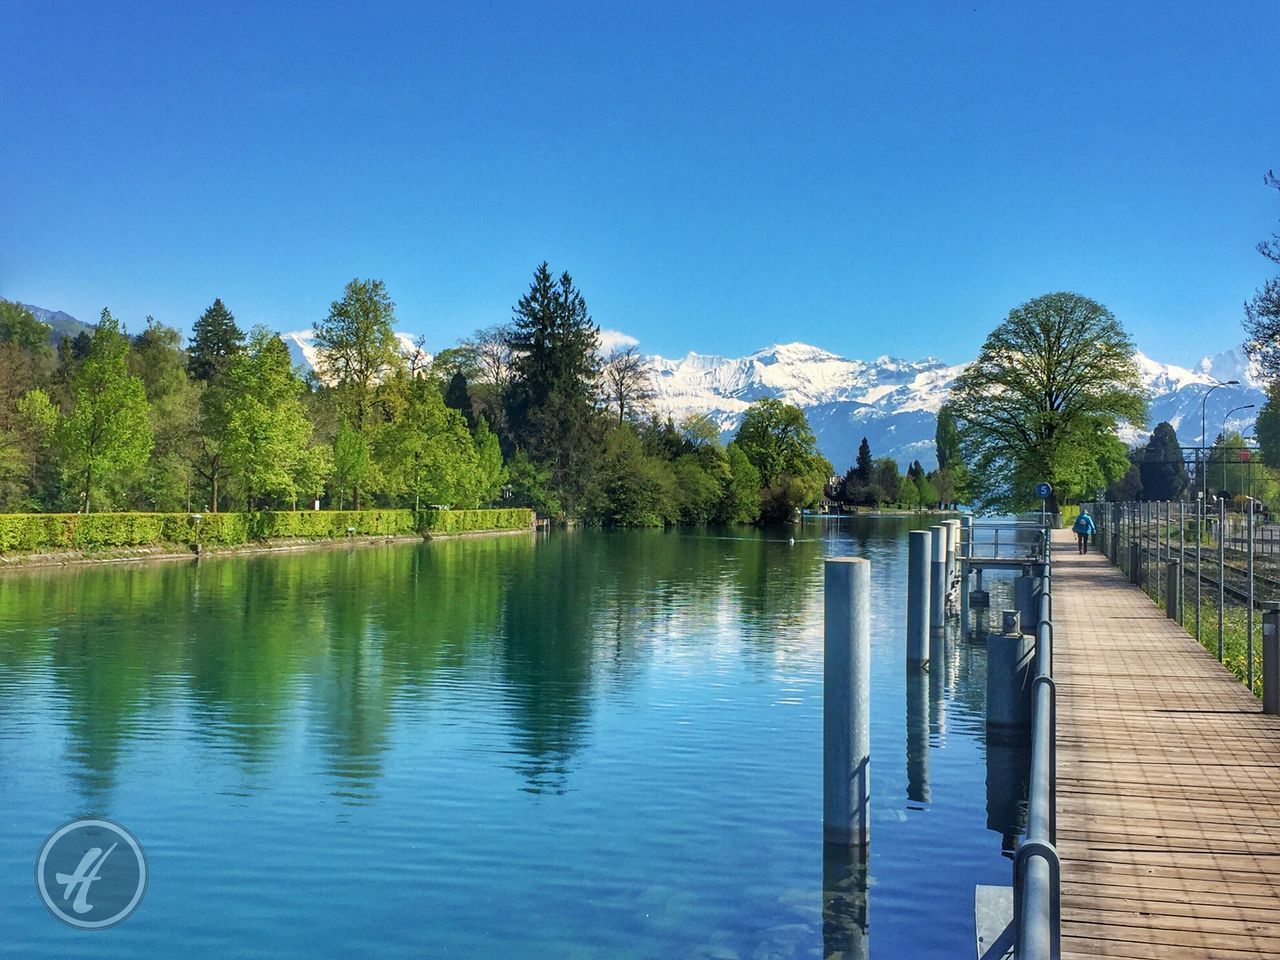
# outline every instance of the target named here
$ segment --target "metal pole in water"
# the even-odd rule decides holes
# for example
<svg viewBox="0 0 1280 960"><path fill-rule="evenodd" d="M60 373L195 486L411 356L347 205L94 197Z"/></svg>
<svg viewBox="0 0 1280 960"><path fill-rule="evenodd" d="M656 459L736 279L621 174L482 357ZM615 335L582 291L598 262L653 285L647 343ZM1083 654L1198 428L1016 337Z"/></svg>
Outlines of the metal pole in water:
<svg viewBox="0 0 1280 960"><path fill-rule="evenodd" d="M870 666L870 562L861 558L828 558L824 565L824 702L823 707L824 841L840 845L866 847L869 838Z"/></svg>
<svg viewBox="0 0 1280 960"><path fill-rule="evenodd" d="M914 530L909 533L908 579L907 590L907 633L906 658L908 663L927 663L929 658L929 634L931 623L930 602L931 582L931 532L927 530Z"/></svg>
<svg viewBox="0 0 1280 960"><path fill-rule="evenodd" d="M931 540L930 593L930 628L941 632L945 627L946 603L946 528L940 525L930 527Z"/></svg>

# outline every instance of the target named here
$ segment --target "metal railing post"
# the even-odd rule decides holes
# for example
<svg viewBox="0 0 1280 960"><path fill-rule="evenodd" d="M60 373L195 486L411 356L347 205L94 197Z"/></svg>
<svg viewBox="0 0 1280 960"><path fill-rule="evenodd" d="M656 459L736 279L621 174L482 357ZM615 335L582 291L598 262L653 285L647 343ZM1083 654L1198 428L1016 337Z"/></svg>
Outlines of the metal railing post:
<svg viewBox="0 0 1280 960"><path fill-rule="evenodd" d="M1222 663L1224 659L1224 616L1225 594L1225 499L1219 497L1218 524L1217 536L1218 542L1218 572L1217 576L1219 589L1218 594L1217 627L1217 660Z"/></svg>

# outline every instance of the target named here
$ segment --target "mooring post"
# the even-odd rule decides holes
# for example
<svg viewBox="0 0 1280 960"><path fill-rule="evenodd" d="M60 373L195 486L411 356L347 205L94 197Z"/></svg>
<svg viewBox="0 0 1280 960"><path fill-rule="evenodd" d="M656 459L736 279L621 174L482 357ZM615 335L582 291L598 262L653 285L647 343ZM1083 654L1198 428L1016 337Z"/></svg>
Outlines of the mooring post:
<svg viewBox="0 0 1280 960"><path fill-rule="evenodd" d="M931 623L930 603L931 545L931 533L927 530L914 530L909 533L908 577L907 592L907 633L906 658L908 663L925 664L929 659L929 634Z"/></svg>
<svg viewBox="0 0 1280 960"><path fill-rule="evenodd" d="M943 522L947 532L947 582L948 596L958 579L961 535L961 528L959 519L950 519Z"/></svg>
<svg viewBox="0 0 1280 960"><path fill-rule="evenodd" d="M865 847L869 837L870 564L863 558L827 558L824 565L824 702L823 706L824 838L827 843Z"/></svg>
<svg viewBox="0 0 1280 960"><path fill-rule="evenodd" d="M1262 696L1263 712L1267 714L1280 714L1280 601L1265 602L1262 627L1262 678L1263 692Z"/></svg>
<svg viewBox="0 0 1280 960"><path fill-rule="evenodd" d="M1034 656L1034 642L1023 633L1018 610L1010 610L1003 613L1002 634L987 636L986 721L988 726L1000 728L1025 727L1030 724L1032 707L1031 685Z"/></svg>
<svg viewBox="0 0 1280 960"><path fill-rule="evenodd" d="M930 527L931 541L931 556L930 625L932 630L941 631L945 628L947 587L946 580L946 551L947 533L946 528L940 525Z"/></svg>
<svg viewBox="0 0 1280 960"><path fill-rule="evenodd" d="M1039 578L1035 577L1029 567L1024 567L1021 575L1013 579L1014 602L1020 617L1021 630L1025 633L1033 633L1038 619L1039 605L1038 589L1039 585Z"/></svg>
<svg viewBox="0 0 1280 960"><path fill-rule="evenodd" d="M1165 603L1167 618L1175 621L1179 621L1178 601L1181 578L1181 561L1176 557L1171 556L1167 561Z"/></svg>

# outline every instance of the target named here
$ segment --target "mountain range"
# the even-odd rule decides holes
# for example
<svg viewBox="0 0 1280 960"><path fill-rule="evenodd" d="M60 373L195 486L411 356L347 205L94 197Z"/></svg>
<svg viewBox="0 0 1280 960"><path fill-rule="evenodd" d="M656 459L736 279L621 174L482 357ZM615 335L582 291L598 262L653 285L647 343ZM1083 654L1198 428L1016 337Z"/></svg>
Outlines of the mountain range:
<svg viewBox="0 0 1280 960"><path fill-rule="evenodd" d="M691 413L709 414L728 440L752 401L771 396L804 409L824 455L842 472L853 461L860 439L865 436L875 456L892 456L902 465L917 459L930 469L935 465L934 444L936 417L953 380L965 368L933 358L912 360L883 356L870 360L851 359L805 343L775 344L738 359L694 353L678 359L648 356L655 391L654 406L658 413L678 420ZM1240 348L1202 359L1194 370L1156 361L1140 352L1135 356L1150 400L1150 425L1170 421L1184 446L1199 445L1202 401L1210 384L1237 379L1241 384L1219 388L1208 400L1205 427L1209 444L1222 428L1224 416L1234 408L1254 404L1254 409L1233 414L1228 426L1245 431L1266 399L1262 383ZM51 340L93 328L65 313L24 305L51 328ZM315 366L316 350L308 330L281 334L296 365L308 370ZM1121 435L1130 444L1142 442L1149 433L1131 429ZM405 332L397 335L406 354L414 352L413 338Z"/></svg>

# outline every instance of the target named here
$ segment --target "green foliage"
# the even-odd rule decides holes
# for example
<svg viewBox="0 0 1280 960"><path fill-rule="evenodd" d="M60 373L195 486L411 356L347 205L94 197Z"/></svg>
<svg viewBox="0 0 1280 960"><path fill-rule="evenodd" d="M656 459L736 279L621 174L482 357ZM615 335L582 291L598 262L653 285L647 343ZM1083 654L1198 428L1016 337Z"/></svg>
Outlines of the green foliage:
<svg viewBox="0 0 1280 960"><path fill-rule="evenodd" d="M345 505L349 493L354 499L359 488L371 474L372 462L368 443L360 433L344 421L341 425L333 444L332 467L332 479L336 490L339 510Z"/></svg>
<svg viewBox="0 0 1280 960"><path fill-rule="evenodd" d="M310 442L311 428L301 402L302 385L293 374L288 350L275 334L264 327L258 327L252 332L246 349L235 357L228 373L229 393L227 415L225 454L227 466L238 482L247 503L254 506L262 496L290 502L296 498L296 479L303 454Z"/></svg>
<svg viewBox="0 0 1280 960"><path fill-rule="evenodd" d="M43 324L28 310L17 303L0 299L0 343L13 343L20 349L31 354L48 352L50 329Z"/></svg>
<svg viewBox="0 0 1280 960"><path fill-rule="evenodd" d="M949 405L944 403L938 412L935 433L935 450L939 469L944 470L963 465L960 431L953 411Z"/></svg>
<svg viewBox="0 0 1280 960"><path fill-rule="evenodd" d="M532 523L532 512L522 508L490 510L458 510L274 511L194 515L185 513L18 514L0 514L0 554L197 544L230 546L275 539L340 539L349 535L376 536L403 536L529 529Z"/></svg>
<svg viewBox="0 0 1280 960"><path fill-rule="evenodd" d="M515 445L527 451L532 459L549 468L551 488L568 509L575 510L579 497L590 482L590 467L599 449L598 415L594 404L599 364L598 354L599 336L584 299L567 272L555 281L545 261L537 268L529 290L517 303L508 333L508 344L512 353L511 380L506 399L507 420Z"/></svg>
<svg viewBox="0 0 1280 960"><path fill-rule="evenodd" d="M1054 293L1018 306L987 338L976 361L955 380L949 402L960 429L975 505L985 509L1019 510L1033 505L1035 483L1047 479L1056 489L1050 509L1057 510L1057 500L1095 494L1123 466L1111 441L1120 422L1141 426L1147 411L1131 339L1107 308L1073 293Z"/></svg>
<svg viewBox="0 0 1280 960"><path fill-rule="evenodd" d="M172 511L189 507L195 476L193 464L198 459L198 432L203 382L188 377L188 359L181 349L182 338L179 332L148 317L146 329L135 339L129 355L129 368L143 383L150 410L150 418L155 441L151 456L131 500L134 507Z"/></svg>
<svg viewBox="0 0 1280 960"><path fill-rule="evenodd" d="M1157 501L1178 500L1186 494L1189 482L1182 451L1174 429L1170 423L1163 422L1157 425L1143 451L1139 467L1144 498Z"/></svg>
<svg viewBox="0 0 1280 960"><path fill-rule="evenodd" d="M322 381L334 387L339 414L363 434L374 425L374 397L377 384L405 367L394 331L394 305L382 281L353 279L346 285L342 299L333 302L326 318L314 325L314 341L318 352L317 371Z"/></svg>
<svg viewBox="0 0 1280 960"><path fill-rule="evenodd" d="M751 523L759 519L761 503L761 484L759 472L737 443L730 443L726 449L726 459L729 470L729 476L716 517L720 523Z"/></svg>
<svg viewBox="0 0 1280 960"><path fill-rule="evenodd" d="M789 520L796 510L816 502L821 495L832 466L817 452L814 435L802 411L773 398L765 398L753 404L744 415L734 441L759 473L762 486L761 499L762 517L767 520Z"/></svg>
<svg viewBox="0 0 1280 960"><path fill-rule="evenodd" d="M140 379L129 374L127 364L129 345L114 317L105 308L93 336L89 353L71 385L72 407L57 429L57 443L65 475L84 511L89 512L96 497L119 483L128 473L139 470L146 462L154 441L144 386Z"/></svg>
<svg viewBox="0 0 1280 960"><path fill-rule="evenodd" d="M1245 305L1246 350L1252 360L1258 363L1269 380L1280 378L1280 275L1267 279L1264 284ZM1280 265L1280 233L1273 232L1272 237L1257 244L1257 251L1274 264ZM1280 191L1280 179L1272 170L1264 176L1264 183Z"/></svg>
<svg viewBox="0 0 1280 960"><path fill-rule="evenodd" d="M551 490L550 471L532 460L526 452L518 451L509 464L509 485L512 503L531 508L540 515L558 517L562 512L562 506Z"/></svg>
<svg viewBox="0 0 1280 960"><path fill-rule="evenodd" d="M214 380L226 372L237 354L243 349L245 337L243 332L237 325L234 317L220 299L216 299L193 324L193 335L188 358L188 370L192 379L206 383Z"/></svg>
<svg viewBox="0 0 1280 960"><path fill-rule="evenodd" d="M900 496L902 480L898 465L894 459L886 457L876 459L873 470L872 489L874 498L877 504L894 503L900 502Z"/></svg>
<svg viewBox="0 0 1280 960"><path fill-rule="evenodd" d="M612 430L606 439L600 463L586 498L586 512L589 519L606 526L638 527L663 525L675 521L678 515L676 475L671 463L646 454L640 440L629 424L624 424Z"/></svg>
<svg viewBox="0 0 1280 960"><path fill-rule="evenodd" d="M1267 398L1256 419L1255 432L1263 460L1269 467L1280 468L1280 379L1270 381L1267 387Z"/></svg>

